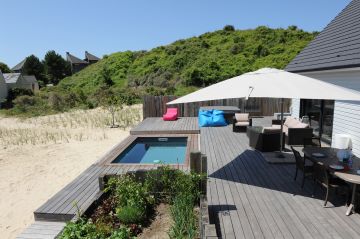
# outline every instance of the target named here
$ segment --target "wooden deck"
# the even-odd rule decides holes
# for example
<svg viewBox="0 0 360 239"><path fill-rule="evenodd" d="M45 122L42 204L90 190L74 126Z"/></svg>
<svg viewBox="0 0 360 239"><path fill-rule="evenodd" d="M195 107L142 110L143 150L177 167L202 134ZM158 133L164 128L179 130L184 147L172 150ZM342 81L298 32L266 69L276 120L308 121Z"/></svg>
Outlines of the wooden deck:
<svg viewBox="0 0 360 239"><path fill-rule="evenodd" d="M16 239L52 239L57 237L60 233L65 225L65 223L63 222L50 222L36 221L24 230L21 234L16 237Z"/></svg>
<svg viewBox="0 0 360 239"><path fill-rule="evenodd" d="M99 177L108 174L114 174L118 175L137 170L148 170L156 168L158 165L148 164L111 164L110 162L114 160L137 136L130 135L129 137L118 144L94 164L87 169L80 175L50 199L34 212L35 220L58 221L69 221L77 215L78 209L83 212L89 208L89 207L102 193L99 189ZM198 151L199 147L198 142L199 142L197 133L192 135L180 135L189 137L188 148L188 153L191 151ZM178 168L181 170L188 170L188 164L173 165L173 167Z"/></svg>
<svg viewBox="0 0 360 239"><path fill-rule="evenodd" d="M331 198L327 208L323 208L324 191L319 190L316 196L311 198L312 186L312 181L306 181L304 191L300 187L300 176L297 182L293 180L295 165L267 164L259 152L251 150L248 146L248 139L244 133L233 133L230 126L219 128L201 128L201 151L207 155L209 179L207 195L210 215L217 227L218 234L222 238L337 238L360 238L360 214L355 214L348 217L344 215L346 210L341 197L336 195ZM336 198L340 200L330 201Z"/></svg>
<svg viewBox="0 0 360 239"><path fill-rule="evenodd" d="M200 132L198 125L198 121L197 117L187 117L179 118L175 121L165 121L161 118L154 117L150 117L143 120L143 121L130 131L131 136L132 135L157 134L199 134Z"/></svg>

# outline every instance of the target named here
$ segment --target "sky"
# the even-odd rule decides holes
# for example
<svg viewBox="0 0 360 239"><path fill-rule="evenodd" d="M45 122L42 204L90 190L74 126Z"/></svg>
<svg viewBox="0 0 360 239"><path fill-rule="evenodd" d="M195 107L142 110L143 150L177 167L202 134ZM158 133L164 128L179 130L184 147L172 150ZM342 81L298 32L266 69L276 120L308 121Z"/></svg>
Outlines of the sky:
<svg viewBox="0 0 360 239"><path fill-rule="evenodd" d="M64 56L67 51L83 59L85 50L100 57L114 52L130 50L148 50L157 46L169 44L177 40L199 35L206 32L222 29L226 25L233 25L237 29L248 29L263 25L274 28L285 28L290 25L295 25L307 31L321 31L351 0L220 0L183 0L179 1L169 0L12 0L0 0L0 20L1 24L0 39L0 62L4 62L12 67L21 61L27 56L33 54L42 59L48 50L54 50Z"/></svg>

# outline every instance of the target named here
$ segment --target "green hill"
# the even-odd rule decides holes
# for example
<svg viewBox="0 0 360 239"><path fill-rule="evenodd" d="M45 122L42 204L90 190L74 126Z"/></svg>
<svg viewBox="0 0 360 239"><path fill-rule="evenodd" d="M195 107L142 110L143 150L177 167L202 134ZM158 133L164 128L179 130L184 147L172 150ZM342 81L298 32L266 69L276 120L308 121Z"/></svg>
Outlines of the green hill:
<svg viewBox="0 0 360 239"><path fill-rule="evenodd" d="M237 30L229 29L206 33L199 36L177 41L166 46L160 46L149 51L129 52L120 52L105 56L103 60L62 81L58 87L72 90L81 89L88 93L94 92L102 80L101 71L104 66L108 67L116 87L133 87L142 88L151 86L165 89L180 88L184 86L192 86L201 87L224 80L237 75L263 67L284 68L314 37L315 33L309 33L291 26L287 29L273 29L261 26L253 30Z"/></svg>
<svg viewBox="0 0 360 239"><path fill-rule="evenodd" d="M71 76L64 79L55 87L43 89L40 94L42 107L54 103L45 103L46 99L50 102L56 100L55 105L62 110L75 107L95 107L97 103L95 96L100 93L104 82L104 68L108 73L113 82L111 88L130 98L130 103L143 94L171 94L182 95L201 87L209 85L259 68L266 67L284 68L314 37L316 33L306 32L294 26L283 29L273 29L263 26L249 30L236 30L231 26L225 26L223 30L205 33L199 36L177 41L169 45L157 47L148 51L139 51L133 52L129 51L116 53L106 56L98 62ZM32 105L38 105L37 101Z"/></svg>

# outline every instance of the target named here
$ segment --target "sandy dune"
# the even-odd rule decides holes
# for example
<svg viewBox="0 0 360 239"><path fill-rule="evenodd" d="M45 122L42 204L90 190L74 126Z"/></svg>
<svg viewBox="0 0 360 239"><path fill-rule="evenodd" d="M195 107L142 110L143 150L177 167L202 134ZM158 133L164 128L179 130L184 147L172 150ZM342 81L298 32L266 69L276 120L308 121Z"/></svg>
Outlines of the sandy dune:
<svg viewBox="0 0 360 239"><path fill-rule="evenodd" d="M112 129L106 128L106 120L107 114L99 110L87 111L82 111L78 114L40 117L33 119L21 120L13 118L0 118L0 210L1 214L0 225L1 238L13 238L25 228L33 222L33 211L43 204L48 199L77 176L113 146L127 136L129 127L140 120L140 107L136 106L129 112L119 112L118 119L122 128ZM83 114L88 118L88 123L77 119L78 123L68 123ZM64 119L57 122L56 117ZM97 120L90 120L91 117L98 118ZM133 119L125 119L125 115ZM18 129L23 129L19 134Z"/></svg>

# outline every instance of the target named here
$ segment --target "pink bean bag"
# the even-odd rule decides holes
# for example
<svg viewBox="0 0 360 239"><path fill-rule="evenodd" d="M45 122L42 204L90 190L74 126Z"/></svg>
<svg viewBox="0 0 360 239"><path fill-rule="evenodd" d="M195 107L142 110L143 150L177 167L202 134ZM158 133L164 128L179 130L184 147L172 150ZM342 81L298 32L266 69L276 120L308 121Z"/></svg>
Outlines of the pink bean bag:
<svg viewBox="0 0 360 239"><path fill-rule="evenodd" d="M178 109L176 108L168 108L166 114L163 115L163 120L166 121L173 121L177 119L178 117Z"/></svg>

